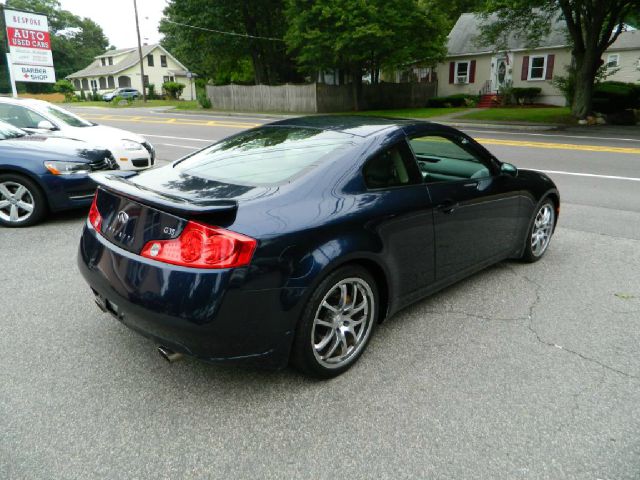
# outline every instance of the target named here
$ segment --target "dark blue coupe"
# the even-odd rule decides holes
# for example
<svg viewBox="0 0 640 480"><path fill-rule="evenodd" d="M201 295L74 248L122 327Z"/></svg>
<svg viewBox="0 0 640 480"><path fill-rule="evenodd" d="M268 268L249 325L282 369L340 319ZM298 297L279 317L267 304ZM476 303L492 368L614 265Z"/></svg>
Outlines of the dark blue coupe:
<svg viewBox="0 0 640 480"><path fill-rule="evenodd" d="M107 150L95 148L84 142L65 138L30 134L0 120L0 226L21 227L33 225L42 219L48 211L58 211L90 205L97 185L89 178L89 173L101 170L117 168L115 161Z"/></svg>
<svg viewBox="0 0 640 480"><path fill-rule="evenodd" d="M160 345L160 353L170 361L184 353L210 361L248 361L279 368L291 363L308 374L328 378L344 372L361 356L377 323L406 306L481 269L510 257L534 262L542 257L549 244L559 213L559 193L553 182L544 174L503 163L464 133L438 124L404 120L341 116L286 119L235 135L162 168L140 173L92 174L99 186L79 245L79 266L101 308Z"/></svg>

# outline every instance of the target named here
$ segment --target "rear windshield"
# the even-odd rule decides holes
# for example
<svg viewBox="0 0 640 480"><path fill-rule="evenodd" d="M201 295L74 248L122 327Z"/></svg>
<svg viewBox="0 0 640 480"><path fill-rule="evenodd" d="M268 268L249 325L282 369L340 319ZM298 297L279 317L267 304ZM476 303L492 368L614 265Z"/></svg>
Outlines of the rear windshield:
<svg viewBox="0 0 640 480"><path fill-rule="evenodd" d="M353 136L347 134L308 128L280 127L265 127L237 135L211 146L176 164L175 168L190 175L226 183L250 185L270 185L284 183L325 161L334 158L339 151L347 149L353 143Z"/></svg>

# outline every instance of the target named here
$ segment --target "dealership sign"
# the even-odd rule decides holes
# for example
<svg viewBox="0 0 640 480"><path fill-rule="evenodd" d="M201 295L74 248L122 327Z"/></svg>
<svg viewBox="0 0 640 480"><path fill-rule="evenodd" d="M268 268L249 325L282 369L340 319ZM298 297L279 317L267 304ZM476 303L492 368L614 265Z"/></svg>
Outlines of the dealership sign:
<svg viewBox="0 0 640 480"><path fill-rule="evenodd" d="M4 11L7 37L15 81L55 83L55 76L51 48L51 40L46 16L32 13L5 9Z"/></svg>

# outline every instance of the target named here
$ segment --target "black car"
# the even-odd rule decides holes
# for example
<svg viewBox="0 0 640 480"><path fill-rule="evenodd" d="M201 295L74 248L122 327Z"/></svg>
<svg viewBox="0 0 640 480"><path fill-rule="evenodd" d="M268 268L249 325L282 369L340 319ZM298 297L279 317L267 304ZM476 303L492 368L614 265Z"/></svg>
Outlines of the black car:
<svg viewBox="0 0 640 480"><path fill-rule="evenodd" d="M0 226L17 227L24 227L33 225L42 219L48 211L59 211L90 206L97 185L88 177L91 172L119 168L108 150L93 147L92 145L81 141L60 137L30 134L0 120Z"/></svg>
<svg viewBox="0 0 640 480"><path fill-rule="evenodd" d="M160 354L171 360L183 353L214 362L251 362L278 368L291 362L304 372L321 377L336 376L349 368L364 351L376 324L408 305L494 263L511 258L533 262L544 256L556 224L560 205L558 189L546 175L501 162L467 135L446 126L419 121L341 116L328 116L283 120L232 136L163 168L147 172L91 175L99 185L79 246L79 266L100 307L125 324L161 345Z"/></svg>

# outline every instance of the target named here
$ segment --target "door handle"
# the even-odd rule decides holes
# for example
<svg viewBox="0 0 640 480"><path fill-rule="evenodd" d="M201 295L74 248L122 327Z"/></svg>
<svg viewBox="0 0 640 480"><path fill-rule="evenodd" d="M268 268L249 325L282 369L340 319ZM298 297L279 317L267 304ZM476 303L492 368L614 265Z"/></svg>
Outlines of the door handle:
<svg viewBox="0 0 640 480"><path fill-rule="evenodd" d="M446 214L450 214L451 213L459 206L458 202L457 202L453 200L446 200L441 204L436 207L442 212Z"/></svg>

